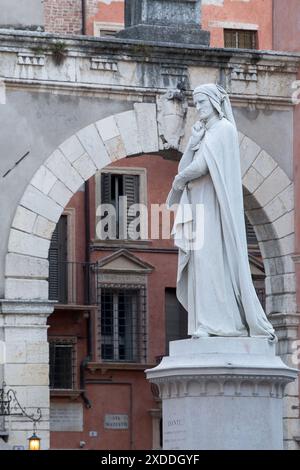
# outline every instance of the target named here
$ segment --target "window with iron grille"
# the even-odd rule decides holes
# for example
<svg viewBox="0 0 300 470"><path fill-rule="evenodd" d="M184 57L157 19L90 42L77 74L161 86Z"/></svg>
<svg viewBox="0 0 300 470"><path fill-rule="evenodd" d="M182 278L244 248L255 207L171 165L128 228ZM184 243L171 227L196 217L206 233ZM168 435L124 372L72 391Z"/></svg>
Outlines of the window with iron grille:
<svg viewBox="0 0 300 470"><path fill-rule="evenodd" d="M138 214L130 214L130 208L131 206L140 202L139 193L140 179L140 175L131 174L101 173L101 204L112 204L115 209L116 218L113 222L115 225L115 238L118 239L137 238L132 235L130 224L134 220L140 215ZM127 197L127 204L126 219L122 209L121 198ZM140 233L140 227L137 225L137 232ZM139 235L137 239L141 239Z"/></svg>
<svg viewBox="0 0 300 470"><path fill-rule="evenodd" d="M228 29L224 29L224 46L228 48L256 49L258 48L257 31L253 30L246 30L242 29L240 30Z"/></svg>
<svg viewBox="0 0 300 470"><path fill-rule="evenodd" d="M74 388L75 382L75 339L59 339L51 340L50 338L50 388L55 390L60 389L65 389L69 390Z"/></svg>
<svg viewBox="0 0 300 470"><path fill-rule="evenodd" d="M99 336L99 354L103 361L120 362L146 362L146 331L145 327L146 323L146 295L145 286L127 285L112 286L103 284L99 290L99 296L98 303L100 304L99 313L99 323L100 327Z"/></svg>

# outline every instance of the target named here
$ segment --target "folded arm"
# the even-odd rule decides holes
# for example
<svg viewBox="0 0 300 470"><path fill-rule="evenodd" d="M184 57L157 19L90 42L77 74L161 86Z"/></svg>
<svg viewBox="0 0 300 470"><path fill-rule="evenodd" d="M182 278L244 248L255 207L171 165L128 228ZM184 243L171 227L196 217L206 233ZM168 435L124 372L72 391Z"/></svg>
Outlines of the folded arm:
<svg viewBox="0 0 300 470"><path fill-rule="evenodd" d="M179 172L174 181L174 189L183 189L186 183L193 180L198 178L207 174L209 170L208 169L205 159L202 157L196 157L184 170Z"/></svg>

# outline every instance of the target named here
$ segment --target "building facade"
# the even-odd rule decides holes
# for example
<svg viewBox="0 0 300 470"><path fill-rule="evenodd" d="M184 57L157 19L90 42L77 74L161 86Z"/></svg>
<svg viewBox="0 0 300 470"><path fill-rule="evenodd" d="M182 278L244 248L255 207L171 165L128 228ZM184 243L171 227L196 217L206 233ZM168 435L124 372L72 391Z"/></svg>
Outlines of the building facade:
<svg viewBox="0 0 300 470"><path fill-rule="evenodd" d="M172 241L158 233L168 216L153 219L159 222L153 230L151 207L164 204L195 117L190 91L201 83L219 81L230 91L240 137L242 172L248 226L250 263L257 289L279 336L278 352L292 366L293 342L298 336L298 311L296 299L297 237L296 173L298 168L297 125L298 109L290 93L299 73L299 58L291 54L240 50L242 37L256 48L271 48L272 40L282 51L290 49L291 37L281 38L282 27L272 28L272 14L282 17L271 2L253 2L264 7L264 14L250 16L251 2L203 1L203 26L211 30L213 45L223 47L225 38L234 41L237 50L170 46L162 44L136 44L112 38L101 39L101 30L114 31L112 24L123 24L123 6L121 2L85 2L86 23L83 29L81 2L66 2L68 25L61 12L64 3L46 0L40 14L28 19L26 28L33 31L2 30L0 75L3 79L0 112L3 117L2 147L5 157L1 161L1 206L3 215L1 245L1 374L6 383L17 391L20 402L31 410L41 406L42 419L37 428L43 448L124 449L160 448L160 402L155 389L145 379L144 370L155 365L167 351L169 341L186 335L185 313L180 307L175 297L177 257ZM179 81L186 83L187 113L181 124L183 130L178 152L172 153L165 147L158 121L159 104L167 89L177 87ZM101 212L101 204L119 205L119 198L126 196L132 204L142 203L148 210L135 240L121 233L122 214L116 213L115 233L105 241L101 237L105 214ZM284 414L286 448L296 449L299 433L298 384L287 387ZM20 417L12 417L9 433L6 419L1 425L10 446L24 445L31 432L31 423ZM78 34L84 31L99 38L61 37L63 33ZM9 14L3 26L19 26ZM254 45L252 32L247 38L240 31L258 31ZM51 35L35 30L44 28L57 34ZM135 217L127 214L126 229ZM67 10L74 7L74 17ZM247 20L247 29L240 25Z"/></svg>

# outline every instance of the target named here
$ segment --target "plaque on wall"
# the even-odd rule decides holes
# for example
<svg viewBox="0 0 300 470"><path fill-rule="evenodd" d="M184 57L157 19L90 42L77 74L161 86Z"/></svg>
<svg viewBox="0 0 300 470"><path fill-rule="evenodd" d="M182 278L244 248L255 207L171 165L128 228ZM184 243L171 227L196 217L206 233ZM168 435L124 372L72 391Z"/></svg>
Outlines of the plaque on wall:
<svg viewBox="0 0 300 470"><path fill-rule="evenodd" d="M106 414L104 420L104 428L106 429L110 429L121 430L128 429L129 425L128 424L128 415L124 414Z"/></svg>
<svg viewBox="0 0 300 470"><path fill-rule="evenodd" d="M50 431L54 431L73 432L71 431L79 432L83 432L83 411L82 404L78 403L68 403L64 404L60 403L52 403L50 407Z"/></svg>

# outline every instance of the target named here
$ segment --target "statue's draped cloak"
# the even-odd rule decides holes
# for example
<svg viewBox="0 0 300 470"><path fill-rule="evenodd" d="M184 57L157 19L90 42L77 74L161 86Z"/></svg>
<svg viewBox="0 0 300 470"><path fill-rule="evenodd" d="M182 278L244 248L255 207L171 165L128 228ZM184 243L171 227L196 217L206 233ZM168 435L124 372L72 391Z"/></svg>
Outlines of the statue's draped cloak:
<svg viewBox="0 0 300 470"><path fill-rule="evenodd" d="M175 203L179 203L172 234L179 251L177 283L177 298L187 311L189 320L188 333L192 335L202 328L210 334L222 336L268 336L271 340L275 338L274 330L267 318L258 298L252 281L248 257L241 176L238 135L234 125L224 117L215 121L207 130L197 151L187 150L180 161L179 172L189 171L191 164L199 163L198 175L192 177L193 181L187 185L183 191L171 190L167 202L169 207ZM195 228L195 207L197 203L204 204L204 243L202 249L192 249L190 234Z"/></svg>

